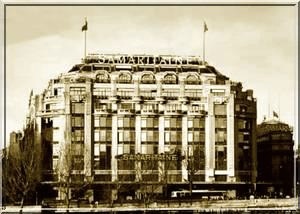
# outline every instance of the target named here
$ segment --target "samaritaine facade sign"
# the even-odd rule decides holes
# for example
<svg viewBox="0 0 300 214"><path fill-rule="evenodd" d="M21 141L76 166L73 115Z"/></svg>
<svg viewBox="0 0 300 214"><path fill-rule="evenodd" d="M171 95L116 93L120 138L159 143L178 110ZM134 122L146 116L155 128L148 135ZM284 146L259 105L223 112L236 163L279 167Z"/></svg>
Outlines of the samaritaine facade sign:
<svg viewBox="0 0 300 214"><path fill-rule="evenodd" d="M116 156L117 159L122 160L142 161L148 161L152 160L159 161L176 161L181 160L185 157L174 154L122 154L124 155L120 155Z"/></svg>
<svg viewBox="0 0 300 214"><path fill-rule="evenodd" d="M160 65L202 65L203 61L197 56L189 56L185 57L179 56L167 56L159 55L161 56L143 55L100 55L92 54L94 55L89 55L86 59L87 62L92 61L96 63L111 64L138 64L143 65L147 64Z"/></svg>

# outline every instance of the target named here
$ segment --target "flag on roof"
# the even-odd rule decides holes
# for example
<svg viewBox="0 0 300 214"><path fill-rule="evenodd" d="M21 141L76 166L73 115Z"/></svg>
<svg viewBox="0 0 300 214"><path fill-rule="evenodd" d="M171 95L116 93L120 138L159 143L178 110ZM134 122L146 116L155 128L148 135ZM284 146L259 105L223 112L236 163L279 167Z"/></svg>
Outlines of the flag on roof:
<svg viewBox="0 0 300 214"><path fill-rule="evenodd" d="M274 111L273 112L273 117L279 118L278 114Z"/></svg>
<svg viewBox="0 0 300 214"><path fill-rule="evenodd" d="M204 32L208 31L208 28L205 21L204 23Z"/></svg>
<svg viewBox="0 0 300 214"><path fill-rule="evenodd" d="M85 24L83 25L81 30L83 31L87 31L88 27L88 24L86 18L85 20Z"/></svg>

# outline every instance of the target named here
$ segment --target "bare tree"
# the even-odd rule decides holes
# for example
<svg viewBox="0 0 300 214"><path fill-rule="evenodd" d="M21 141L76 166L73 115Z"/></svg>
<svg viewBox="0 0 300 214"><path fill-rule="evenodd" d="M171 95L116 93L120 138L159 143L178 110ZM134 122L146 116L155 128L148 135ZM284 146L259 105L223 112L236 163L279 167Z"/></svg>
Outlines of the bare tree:
<svg viewBox="0 0 300 214"><path fill-rule="evenodd" d="M201 152L199 147L196 147L193 143L192 146L187 148L189 149L187 151L186 158L187 158L185 162L188 173L189 190L190 194L190 199L191 199L190 203L192 204L192 199L193 185L196 173L199 171L202 166L199 165L201 165L203 161L201 159Z"/></svg>
<svg viewBox="0 0 300 214"><path fill-rule="evenodd" d="M124 196L129 192L136 191L137 187L136 183L135 182L135 174L122 174L118 171L121 169L125 168L130 171L133 172L135 168L135 161L123 160L118 160L118 166L119 168L117 172L117 178L113 183L114 185L112 189L110 190L112 190L114 194L111 195L111 206L113 206L113 201L116 200L120 200L121 204L123 203Z"/></svg>
<svg viewBox="0 0 300 214"><path fill-rule="evenodd" d="M39 146L35 141L35 127L34 123L32 123L27 125L25 129L22 137L14 146L10 145L10 150L7 155L7 159L4 168L4 184L5 184L3 189L8 199L13 202L20 202L21 212L23 208L24 203L27 197L30 192L35 190L40 180L40 150Z"/></svg>
<svg viewBox="0 0 300 214"><path fill-rule="evenodd" d="M156 160L148 160L146 161L142 161L142 168L144 169L141 169L140 174L142 175L142 179L145 180L144 182L145 182L142 186L141 190L142 190L143 199L145 207L149 207L147 206L154 200L156 195L155 193L160 186L157 184L159 183L155 184L153 182L153 177L154 179L157 175L157 180L159 175L158 173L156 174L159 170L158 161ZM146 178L144 179L143 178L144 176ZM148 183L146 182L150 182L150 184Z"/></svg>
<svg viewBox="0 0 300 214"><path fill-rule="evenodd" d="M87 190L92 182L92 178L84 177L83 171L84 169L84 149L79 149L71 144L65 144L63 149L61 150L60 157L59 161L55 167L55 171L58 177L59 190L62 195L63 193L63 198L65 202L67 209L70 209L71 199L79 199L82 194Z"/></svg>

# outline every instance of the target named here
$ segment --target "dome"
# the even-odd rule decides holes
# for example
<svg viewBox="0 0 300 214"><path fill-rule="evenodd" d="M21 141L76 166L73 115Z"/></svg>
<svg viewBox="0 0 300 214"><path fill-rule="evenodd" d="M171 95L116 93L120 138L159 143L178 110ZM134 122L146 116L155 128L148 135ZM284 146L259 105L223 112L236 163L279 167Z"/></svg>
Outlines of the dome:
<svg viewBox="0 0 300 214"><path fill-rule="evenodd" d="M270 120L263 121L262 123L257 126L257 135L258 137L269 133L278 132L289 132L291 133L292 131L289 125L278 120L274 119L270 119Z"/></svg>

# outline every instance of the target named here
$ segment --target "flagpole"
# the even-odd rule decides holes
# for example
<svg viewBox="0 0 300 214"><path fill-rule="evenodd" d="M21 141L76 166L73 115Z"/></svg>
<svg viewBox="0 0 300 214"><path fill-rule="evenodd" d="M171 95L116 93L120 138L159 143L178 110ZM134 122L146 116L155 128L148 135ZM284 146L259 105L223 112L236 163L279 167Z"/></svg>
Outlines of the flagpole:
<svg viewBox="0 0 300 214"><path fill-rule="evenodd" d="M203 65L205 65L205 30L204 28L203 37Z"/></svg>
<svg viewBox="0 0 300 214"><path fill-rule="evenodd" d="M86 32L87 32L85 29L84 34L84 59L86 59Z"/></svg>
<svg viewBox="0 0 300 214"><path fill-rule="evenodd" d="M86 36L87 28L84 32L84 59L86 59ZM85 24L87 24L87 19L85 16Z"/></svg>
<svg viewBox="0 0 300 214"><path fill-rule="evenodd" d="M209 30L208 29L205 21L202 23L204 24L203 29L203 65L205 65L205 32Z"/></svg>

